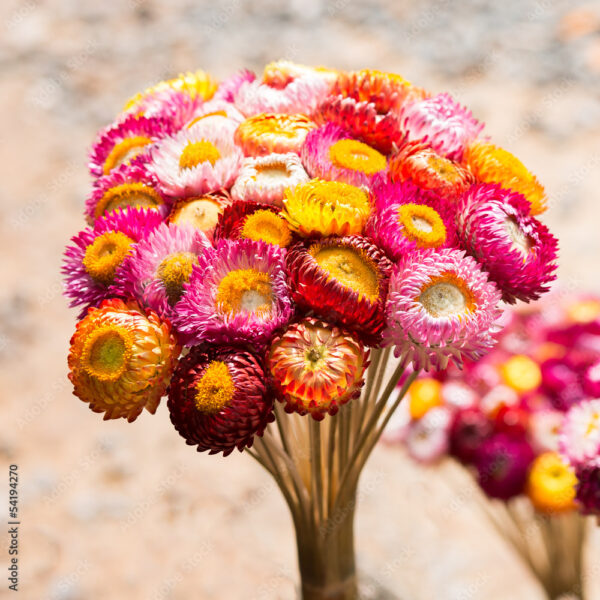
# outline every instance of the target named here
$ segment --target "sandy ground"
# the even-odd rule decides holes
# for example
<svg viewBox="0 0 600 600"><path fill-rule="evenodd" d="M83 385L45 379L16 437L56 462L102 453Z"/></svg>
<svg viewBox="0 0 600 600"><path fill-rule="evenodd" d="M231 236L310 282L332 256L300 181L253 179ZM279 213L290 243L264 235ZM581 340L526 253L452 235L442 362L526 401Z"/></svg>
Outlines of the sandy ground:
<svg viewBox="0 0 600 600"><path fill-rule="evenodd" d="M295 598L295 558L291 524L286 507L266 475L248 457L215 458L197 454L184 445L170 425L165 406L131 424L103 421L72 396L66 377L66 354L76 315L65 307L58 271L64 244L82 225L81 210L89 185L85 164L87 149L97 128L111 120L127 97L156 80L193 68L207 68L220 77L242 66L256 69L278 57L342 68L374 67L400 72L414 82L437 91L450 90L484 120L493 139L516 153L546 184L552 204L544 219L561 238L560 276L564 288L600 291L597 262L600 257L598 191L600 184L600 9L598 5L548 0L500 3L473 0L457 3L440 0L323 3L319 0L194 2L35 0L6 0L0 4L0 166L0 241L2 252L0 298L0 464L18 463L21 477L21 597L29 600L286 599ZM541 592L474 506L475 491L450 485L438 472L419 470L394 449L378 448L364 476L357 528L360 567L405 599L537 600ZM6 498L7 476L1 476L0 498ZM6 574L6 552L1 552L0 565Z"/></svg>

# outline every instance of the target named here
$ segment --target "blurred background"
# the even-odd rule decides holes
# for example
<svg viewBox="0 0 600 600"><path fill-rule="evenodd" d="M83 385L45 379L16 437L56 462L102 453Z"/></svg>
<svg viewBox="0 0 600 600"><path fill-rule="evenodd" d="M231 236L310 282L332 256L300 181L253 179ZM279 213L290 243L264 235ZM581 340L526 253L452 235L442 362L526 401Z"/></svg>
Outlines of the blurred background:
<svg viewBox="0 0 600 600"><path fill-rule="evenodd" d="M21 598L50 600L295 599L296 571L293 530L286 506L271 481L250 458L234 454L226 459L198 455L184 444L170 425L166 405L132 423L104 422L73 397L66 375L66 354L76 315L61 296L59 269L64 244L83 226L82 205L90 187L86 165L87 152L97 129L111 121L129 96L153 83L186 70L207 69L220 78L244 66L257 71L276 58L343 69L374 68L393 71L434 92L449 91L483 120L493 141L519 156L548 189L550 209L542 218L561 240L560 279L563 290L600 291L598 264L600 257L600 3L583 1L399 0L362 1L280 0L169 1L4 0L0 5L0 246L2 250L0 300L0 453L2 464L18 463L21 476ZM363 477L357 526L359 567L404 599L542 599L541 591L476 508L476 487L451 488L444 479L409 462L397 448L378 448ZM598 586L600 554L589 558L589 587ZM4 500L8 476L1 476L0 489Z"/></svg>

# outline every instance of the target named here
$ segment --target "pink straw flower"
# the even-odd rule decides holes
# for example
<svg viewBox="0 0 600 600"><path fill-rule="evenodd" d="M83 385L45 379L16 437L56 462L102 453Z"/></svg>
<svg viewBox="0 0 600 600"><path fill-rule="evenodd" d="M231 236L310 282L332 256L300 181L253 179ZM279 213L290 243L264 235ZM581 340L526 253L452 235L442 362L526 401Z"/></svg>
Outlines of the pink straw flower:
<svg viewBox="0 0 600 600"><path fill-rule="evenodd" d="M414 369L445 369L450 359L460 366L464 358L475 360L494 345L493 334L496 330L495 321L499 315L498 305L500 294L494 284L490 282L474 260L458 250L443 249L439 250L427 250L411 253L398 263L391 276L386 311L388 328L386 333L387 343L395 346L395 354L406 364L413 363Z"/></svg>
<svg viewBox="0 0 600 600"><path fill-rule="evenodd" d="M463 197L457 213L458 233L464 248L477 259L502 291L504 302L513 303L518 299L527 302L538 299L542 293L548 290L549 283L555 279L557 248L557 240L541 222L529 215L529 204L522 195L502 188L494 184L482 184L471 187Z"/></svg>
<svg viewBox="0 0 600 600"><path fill-rule="evenodd" d="M278 246L248 239L232 240L220 240L217 248L205 251L194 267L183 298L175 307L174 322L189 345L199 344L204 341L214 343L247 343L260 345L268 343L274 331L288 322L292 316L293 310L285 275L284 250Z"/></svg>
<svg viewBox="0 0 600 600"><path fill-rule="evenodd" d="M469 110L459 104L447 93L442 93L430 98L408 104L403 107L400 114L401 128L407 135L409 142L417 141L426 142L439 154L453 160L460 160L467 145L477 137L483 128L483 124L477 121Z"/></svg>
<svg viewBox="0 0 600 600"><path fill-rule="evenodd" d="M180 300L184 290L182 285L188 281L197 258L211 245L204 233L190 227L161 223L147 238L140 241L117 270L111 290L115 295L135 298L142 306L150 308L164 318L171 316L173 306Z"/></svg>
<svg viewBox="0 0 600 600"><path fill-rule="evenodd" d="M584 401L571 407L566 414L560 434L559 443L560 450L574 467L580 467L591 461L597 459L600 454L600 399Z"/></svg>

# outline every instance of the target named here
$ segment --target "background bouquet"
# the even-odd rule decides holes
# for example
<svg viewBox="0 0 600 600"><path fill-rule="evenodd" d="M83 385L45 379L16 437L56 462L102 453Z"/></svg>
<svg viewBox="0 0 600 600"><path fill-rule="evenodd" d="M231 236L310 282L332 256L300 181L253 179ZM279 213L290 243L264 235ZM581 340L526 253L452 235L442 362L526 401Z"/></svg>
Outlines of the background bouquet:
<svg viewBox="0 0 600 600"><path fill-rule="evenodd" d="M464 464L493 503L483 505L501 533L514 545L543 585L551 599L566 594L584 595L582 555L584 548L586 525L585 515L600 515L600 431L599 426L600 298L592 296L561 296L556 293L533 308L507 311L497 347L478 362L466 361L462 372L452 367L431 377L419 378L409 389L407 401L396 415L396 427L388 435L389 441L401 441L413 459L426 464L433 464L448 456Z"/></svg>

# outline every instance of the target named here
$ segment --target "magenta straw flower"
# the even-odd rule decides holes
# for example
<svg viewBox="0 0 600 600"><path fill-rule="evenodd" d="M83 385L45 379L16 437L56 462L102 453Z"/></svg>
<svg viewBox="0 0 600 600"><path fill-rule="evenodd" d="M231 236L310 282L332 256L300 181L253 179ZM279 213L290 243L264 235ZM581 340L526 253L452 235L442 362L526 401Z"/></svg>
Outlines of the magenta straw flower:
<svg viewBox="0 0 600 600"><path fill-rule="evenodd" d="M600 515L600 462L576 469L576 474L578 482L576 488L576 500L585 514Z"/></svg>
<svg viewBox="0 0 600 600"><path fill-rule="evenodd" d="M458 234L465 249L480 262L502 291L504 302L513 303L518 299L527 302L538 299L542 293L549 289L549 284L555 279L557 248L557 240L541 222L529 215L529 204L523 196L494 184L480 184L472 187L464 194L457 213Z"/></svg>
<svg viewBox="0 0 600 600"><path fill-rule="evenodd" d="M600 456L600 398L588 401L584 401L571 407L565 416L559 438L559 449L574 467L580 467Z"/></svg>
<svg viewBox="0 0 600 600"><path fill-rule="evenodd" d="M130 208L114 211L108 215L97 220L94 228L88 227L72 238L65 251L65 256L61 270L65 279L65 295L71 299L70 306L83 306L81 317L89 306L98 306L102 300L111 297L110 286L113 282L116 271L135 244L146 237L162 222L162 218L156 210Z"/></svg>
<svg viewBox="0 0 600 600"><path fill-rule="evenodd" d="M506 434L498 433L483 442L478 451L475 460L475 464L479 484L488 496L507 500L522 493L525 487L529 468L534 458L533 450L527 441L523 438L513 438Z"/></svg>
<svg viewBox="0 0 600 600"><path fill-rule="evenodd" d="M86 201L85 214L89 223L93 224L95 220L119 208L130 206L155 209L164 217L168 214L169 206L167 199L158 188L157 181L155 177L145 164L122 164L106 175L100 177L96 180L92 190Z"/></svg>
<svg viewBox="0 0 600 600"><path fill-rule="evenodd" d="M454 219L455 209L443 199L432 193L424 191L410 182L402 183L382 183L374 187L375 203L379 210L374 211L366 226L366 233L372 239L394 260L399 260L408 253L421 248L442 248L455 246L457 240Z"/></svg>
<svg viewBox="0 0 600 600"><path fill-rule="evenodd" d="M222 343L246 342L258 345L268 343L274 331L288 322L294 313L286 281L284 255L283 250L278 246L248 239L233 240L222 240L215 249L207 250L194 266L190 280L183 298L175 307L174 322L189 346L203 342Z"/></svg>
<svg viewBox="0 0 600 600"><path fill-rule="evenodd" d="M214 116L209 119L200 120L190 128L183 129L173 136L165 139L152 152L150 167L157 177L160 187L165 194L174 197L199 195L231 186L239 171L243 158L242 150L233 142L233 136L237 126L237 122L222 116Z"/></svg>
<svg viewBox="0 0 600 600"><path fill-rule="evenodd" d="M234 95L234 104L242 113L248 117L262 113L295 114L311 115L327 94L330 86L323 78L316 75L306 74L292 80L283 87L276 87L257 81L242 83Z"/></svg>
<svg viewBox="0 0 600 600"><path fill-rule="evenodd" d="M343 128L333 123L329 123L308 133L301 150L302 161L309 175L314 178L339 181L351 184L356 186L369 185L375 176L385 172L387 165L386 157L378 151L361 141L355 139Z"/></svg>
<svg viewBox="0 0 600 600"><path fill-rule="evenodd" d="M495 321L499 315L498 305L500 294L495 285L489 281L473 258L464 255L462 251L451 249L427 250L411 253L395 267L390 280L386 312L388 328L385 342L395 346L395 354L406 364L413 363L414 368L428 370L446 368L450 359L460 366L464 358L475 360L495 344L492 335L496 330Z"/></svg>
<svg viewBox="0 0 600 600"><path fill-rule="evenodd" d="M146 158L153 144L172 133L173 129L169 121L159 117L148 117L133 115L129 115L100 131L93 145L89 159L89 165L90 173L96 177L107 175L115 168L121 165L130 163L133 159L142 160Z"/></svg>
<svg viewBox="0 0 600 600"><path fill-rule="evenodd" d="M476 138L482 130L484 125L476 120L470 111L456 102L449 94L443 93L432 97L405 105L402 109L400 115L401 128L406 134L409 142L419 141L428 143L439 154L453 160L460 160L467 145Z"/></svg>
<svg viewBox="0 0 600 600"><path fill-rule="evenodd" d="M181 298L184 290L182 285L189 280L193 266L197 261L197 257L212 245L202 231L186 226L178 226L173 224L161 223L149 236L138 243L133 251L126 257L116 273L111 290L116 296L135 298L142 306L150 308L164 318L171 316L172 308Z"/></svg>

